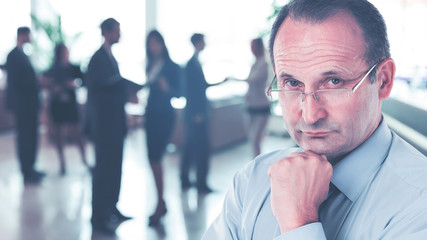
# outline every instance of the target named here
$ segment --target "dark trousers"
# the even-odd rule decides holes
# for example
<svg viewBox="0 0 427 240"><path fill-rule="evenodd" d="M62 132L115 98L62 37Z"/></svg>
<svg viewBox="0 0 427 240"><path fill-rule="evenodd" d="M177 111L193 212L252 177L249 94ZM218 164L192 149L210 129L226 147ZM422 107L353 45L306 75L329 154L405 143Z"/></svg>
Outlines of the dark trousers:
<svg viewBox="0 0 427 240"><path fill-rule="evenodd" d="M94 142L95 147L96 163L93 173L92 184L92 221L102 220L109 217L109 216L117 211L116 206L119 199L122 171L122 165L124 137L107 137L103 134L104 136L95 137Z"/></svg>
<svg viewBox="0 0 427 240"><path fill-rule="evenodd" d="M186 129L186 139L184 145L183 153L181 161L180 171L182 181L188 181L189 177L189 172L192 167L195 167L196 171L197 183L198 186L206 186L206 181L209 168L210 148L209 143L208 124L207 122L197 123L192 122L187 124Z"/></svg>
<svg viewBox="0 0 427 240"><path fill-rule="evenodd" d="M24 177L31 173L34 169L35 162L38 143L38 111L15 111L14 114L16 126L16 145L18 157L20 163L20 167Z"/></svg>

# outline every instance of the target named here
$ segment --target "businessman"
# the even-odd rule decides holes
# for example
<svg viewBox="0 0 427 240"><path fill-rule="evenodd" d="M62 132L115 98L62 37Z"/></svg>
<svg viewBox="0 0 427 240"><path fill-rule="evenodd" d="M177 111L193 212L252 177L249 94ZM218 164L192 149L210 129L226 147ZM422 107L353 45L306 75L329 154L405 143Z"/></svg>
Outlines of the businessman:
<svg viewBox="0 0 427 240"><path fill-rule="evenodd" d="M93 171L92 192L92 217L91 221L94 230L112 234L114 234L117 226L122 222L131 218L120 213L116 206L119 200L122 172L123 150L123 145L127 130L126 115L124 105L129 98L128 91L130 85L128 80L124 79L120 74L118 65L112 53L111 49L113 45L119 42L120 36L120 23L111 17L101 23L101 30L104 41L103 45L95 53L92 57L89 63L86 75L86 81L88 89L87 116L89 127L89 134L94 143L96 164Z"/></svg>
<svg viewBox="0 0 427 240"><path fill-rule="evenodd" d="M226 197L222 212L205 234L203 239L409 239L425 239L427 235L427 158L389 129L381 111L381 102L389 96L392 89L396 63L390 58L389 44L384 20L376 8L366 0L295 0L282 8L272 28L270 40L270 50L276 75L267 93L278 98L287 130L300 148L285 149L262 155L246 165L235 177L233 185Z"/></svg>
<svg viewBox="0 0 427 240"><path fill-rule="evenodd" d="M31 42L31 30L27 27L21 27L17 29L17 46L8 54L5 66L7 73L6 106L12 113L15 120L16 142L17 153L23 178L25 184L39 184L46 174L35 170L35 166L38 144L38 130L40 105L39 92L39 86L37 76L28 56L24 53L23 48L24 45Z"/></svg>

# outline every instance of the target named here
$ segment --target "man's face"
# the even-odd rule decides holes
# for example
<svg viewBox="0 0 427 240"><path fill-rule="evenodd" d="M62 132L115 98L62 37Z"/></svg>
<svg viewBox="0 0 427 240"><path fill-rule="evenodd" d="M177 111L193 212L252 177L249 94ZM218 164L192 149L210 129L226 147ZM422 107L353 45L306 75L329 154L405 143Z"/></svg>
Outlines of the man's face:
<svg viewBox="0 0 427 240"><path fill-rule="evenodd" d="M31 41L31 33L27 33L19 35L20 40L23 44L26 43L32 42Z"/></svg>
<svg viewBox="0 0 427 240"><path fill-rule="evenodd" d="M112 31L111 32L107 32L104 37L105 37L108 42L112 45L119 42L120 36L120 25L116 23Z"/></svg>
<svg viewBox="0 0 427 240"><path fill-rule="evenodd" d="M24 42L26 43L30 43L31 41L31 33L26 34L23 36L25 36L24 39L25 39Z"/></svg>
<svg viewBox="0 0 427 240"><path fill-rule="evenodd" d="M288 17L282 24L275 39L273 50L278 85L283 84L298 85L298 90L307 93L320 89L329 88L330 84L340 83L343 88L351 89L358 82L371 66L367 65L364 59L365 42L360 29L353 17L345 13L339 13L320 24L307 23L303 20L295 21ZM316 153L325 155L331 161L353 150L371 135L378 125L381 119L381 107L377 84L371 84L368 78L360 86L355 93L350 94L345 104L334 104L326 105L316 101L312 95L306 95L304 101L298 100L291 103L279 98L285 124L292 138L305 150L310 150Z"/></svg>
<svg viewBox="0 0 427 240"><path fill-rule="evenodd" d="M204 50L206 45L205 41L203 38L197 45L197 49L200 51Z"/></svg>

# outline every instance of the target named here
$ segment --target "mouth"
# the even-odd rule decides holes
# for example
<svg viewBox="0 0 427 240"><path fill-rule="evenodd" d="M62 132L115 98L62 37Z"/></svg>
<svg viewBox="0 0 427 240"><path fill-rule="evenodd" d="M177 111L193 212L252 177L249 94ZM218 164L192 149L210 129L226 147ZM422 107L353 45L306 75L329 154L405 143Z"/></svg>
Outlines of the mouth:
<svg viewBox="0 0 427 240"><path fill-rule="evenodd" d="M303 134L309 137L314 138L319 138L326 137L331 132L327 131L302 131Z"/></svg>

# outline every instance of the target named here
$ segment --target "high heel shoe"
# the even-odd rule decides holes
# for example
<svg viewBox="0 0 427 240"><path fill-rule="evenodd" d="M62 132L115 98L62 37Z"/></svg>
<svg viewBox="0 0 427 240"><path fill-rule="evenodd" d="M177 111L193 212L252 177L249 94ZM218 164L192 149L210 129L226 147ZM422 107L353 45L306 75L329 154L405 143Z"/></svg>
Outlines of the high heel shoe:
<svg viewBox="0 0 427 240"><path fill-rule="evenodd" d="M157 206L155 212L149 218L149 226L153 226L158 225L161 219L166 213L167 212L166 205L164 201L161 201Z"/></svg>

